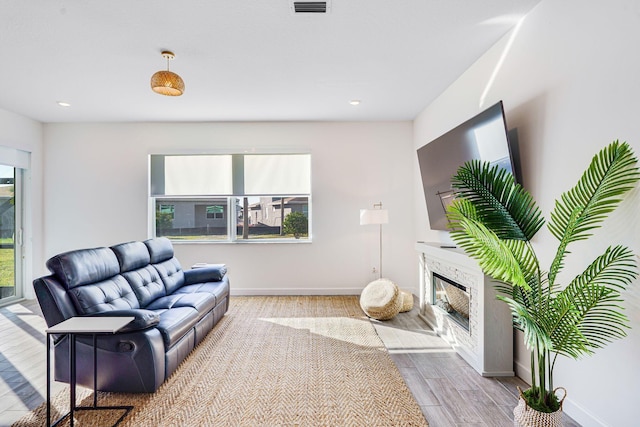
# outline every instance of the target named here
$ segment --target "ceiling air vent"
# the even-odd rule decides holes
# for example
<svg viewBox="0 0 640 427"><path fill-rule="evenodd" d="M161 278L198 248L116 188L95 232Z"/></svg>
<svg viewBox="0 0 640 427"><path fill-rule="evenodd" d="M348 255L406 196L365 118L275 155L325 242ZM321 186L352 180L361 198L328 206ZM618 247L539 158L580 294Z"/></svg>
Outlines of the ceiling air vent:
<svg viewBox="0 0 640 427"><path fill-rule="evenodd" d="M293 9L294 13L327 13L328 9L326 1L313 2L309 1L310 2L300 1L293 1Z"/></svg>

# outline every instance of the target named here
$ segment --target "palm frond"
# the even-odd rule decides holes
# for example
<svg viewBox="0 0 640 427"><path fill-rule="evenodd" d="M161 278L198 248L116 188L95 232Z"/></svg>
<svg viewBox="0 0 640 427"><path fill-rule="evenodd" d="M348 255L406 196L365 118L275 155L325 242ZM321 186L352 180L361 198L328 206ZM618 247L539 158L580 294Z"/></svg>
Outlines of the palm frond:
<svg viewBox="0 0 640 427"><path fill-rule="evenodd" d="M575 208L569 218L566 231L563 235L557 248L556 253L549 270L548 276L548 280L551 286L554 286L556 277L558 273L564 266L564 259L569 252L566 250L569 243L574 229L578 224L577 220L581 212L581 208Z"/></svg>
<svg viewBox="0 0 640 427"><path fill-rule="evenodd" d="M638 276L637 264L635 260L635 254L628 248L621 245L607 248L604 253L595 259L582 273L575 277L572 281L562 292L572 296L581 288L590 284L595 284L613 288L620 290L626 289Z"/></svg>
<svg viewBox="0 0 640 427"><path fill-rule="evenodd" d="M452 185L456 192L456 197L464 198L472 202L477 210L477 214L482 223L502 239L517 240L530 240L544 224L544 219L532 196L521 186L515 182L512 174L496 165L492 167L490 163L474 160L464 164L452 178Z"/></svg>
<svg viewBox="0 0 640 427"><path fill-rule="evenodd" d="M542 271L536 275L532 275L527 281L528 287L514 286L509 283L495 282L494 287L499 295L509 297L523 306L533 315L546 311L550 300L546 297L549 293L548 284Z"/></svg>
<svg viewBox="0 0 640 427"><path fill-rule="evenodd" d="M565 294L559 295L554 301L554 312L553 317L556 323L551 333L551 338L553 342L553 349L556 353L576 359L581 356L593 353L594 349L603 347L607 344L626 335L628 319L619 311L623 308L616 303L622 302L616 290L602 286L594 285L589 285L582 288L574 295L575 299L571 302ZM563 312L564 307L569 309Z"/></svg>
<svg viewBox="0 0 640 427"><path fill-rule="evenodd" d="M622 312L620 290L625 289L633 282L638 275L633 253L625 246L610 247L569 284L566 288L557 294L549 317L553 319L553 324L550 330L555 352L577 359L581 354L590 354L595 348L600 348L614 340L626 336L629 320Z"/></svg>
<svg viewBox="0 0 640 427"><path fill-rule="evenodd" d="M564 193L556 203L548 226L552 234L563 243L563 250L558 251L553 263L555 267L551 271L554 279L556 273L561 269L566 251L566 247L569 243L588 238L592 230L599 227L608 214L616 208L625 193L634 188L640 177L640 172L637 166L637 160L630 146L625 142L614 141L594 156L589 166L580 179L576 186Z"/></svg>
<svg viewBox="0 0 640 427"><path fill-rule="evenodd" d="M511 283L516 286L528 287L527 278L529 273L523 270L518 258L511 252L516 245L502 240L491 230L478 220L475 214L474 206L467 199L457 199L447 208L447 214L451 230L450 234L454 242L466 251L468 255L476 259L484 272L488 275L499 281Z"/></svg>
<svg viewBox="0 0 640 427"><path fill-rule="evenodd" d="M525 344L529 350L535 349L539 352L552 350L553 343L547 331L540 325L538 316L532 314L526 307L514 300L508 297L498 296L497 298L506 303L510 308L516 327L523 331Z"/></svg>

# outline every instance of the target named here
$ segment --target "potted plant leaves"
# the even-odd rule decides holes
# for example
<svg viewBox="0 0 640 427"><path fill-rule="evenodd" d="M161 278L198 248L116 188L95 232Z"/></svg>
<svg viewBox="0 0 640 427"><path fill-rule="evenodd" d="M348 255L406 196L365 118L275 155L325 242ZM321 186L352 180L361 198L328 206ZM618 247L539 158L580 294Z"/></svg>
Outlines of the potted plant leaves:
<svg viewBox="0 0 640 427"><path fill-rule="evenodd" d="M588 239L623 199L624 195L634 188L640 177L637 158L628 144L615 141L596 154L576 185L557 199L547 227L559 243L549 268L543 269L531 241L546 221L530 193L517 183L509 172L485 162L471 161L460 167L451 181L457 196L447 210L452 240L477 261L484 272L495 280L499 298L510 307L515 327L523 332L524 341L531 354L531 388L523 392L514 411L515 421L523 425L559 426L564 396L558 399L554 382L554 370L558 355L576 359L590 354L614 340L625 336L630 323L623 311L621 292L633 283L638 274L634 255L630 249L621 245L610 246L569 283L560 283L559 276L571 247L575 242Z"/></svg>

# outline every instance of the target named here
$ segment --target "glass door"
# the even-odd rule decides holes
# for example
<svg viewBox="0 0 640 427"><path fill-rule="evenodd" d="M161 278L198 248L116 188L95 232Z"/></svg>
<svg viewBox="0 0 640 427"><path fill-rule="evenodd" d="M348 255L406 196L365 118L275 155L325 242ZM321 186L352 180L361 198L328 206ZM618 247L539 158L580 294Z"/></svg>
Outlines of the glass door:
<svg viewBox="0 0 640 427"><path fill-rule="evenodd" d="M10 166L0 165L0 305L22 296L22 287L20 286L22 229L21 224L21 215L15 215L20 212L20 204L19 189L21 170Z"/></svg>

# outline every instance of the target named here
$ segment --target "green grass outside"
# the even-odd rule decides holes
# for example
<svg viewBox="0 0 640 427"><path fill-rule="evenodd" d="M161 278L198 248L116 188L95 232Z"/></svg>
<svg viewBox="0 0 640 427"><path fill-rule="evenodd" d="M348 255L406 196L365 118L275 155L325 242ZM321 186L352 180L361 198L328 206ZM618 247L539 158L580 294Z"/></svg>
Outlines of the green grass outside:
<svg viewBox="0 0 640 427"><path fill-rule="evenodd" d="M174 241L225 241L228 239L227 236L220 236L206 235L196 236L193 235L189 236L165 236ZM287 238L292 239L294 238L293 234L288 234L283 236L277 235L250 235L248 240L269 239L278 239ZM300 238L308 238L308 234L303 234ZM245 240L240 236L238 236L238 240Z"/></svg>
<svg viewBox="0 0 640 427"><path fill-rule="evenodd" d="M210 235L196 236L190 235L192 236L183 236L178 235L174 236L164 236L171 240L176 241L181 241L204 240L226 240L227 236L214 236Z"/></svg>
<svg viewBox="0 0 640 427"><path fill-rule="evenodd" d="M2 248L4 249L0 249L0 287L14 287L15 285L14 253L14 249L6 249Z"/></svg>

